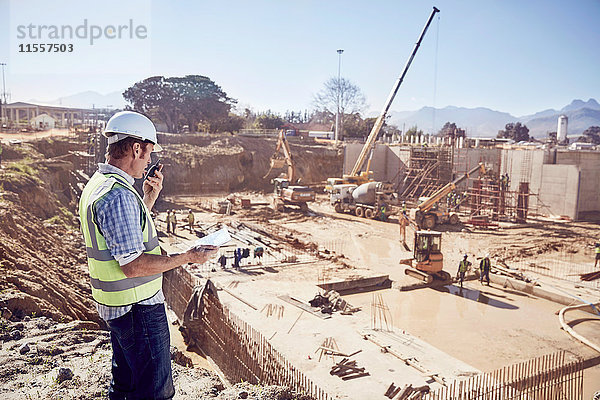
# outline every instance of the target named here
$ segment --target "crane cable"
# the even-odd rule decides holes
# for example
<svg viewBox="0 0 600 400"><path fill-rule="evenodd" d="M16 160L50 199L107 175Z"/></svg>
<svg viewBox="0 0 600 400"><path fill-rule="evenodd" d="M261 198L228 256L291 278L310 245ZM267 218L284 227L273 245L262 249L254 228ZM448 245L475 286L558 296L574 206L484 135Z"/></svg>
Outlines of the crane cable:
<svg viewBox="0 0 600 400"><path fill-rule="evenodd" d="M439 35L440 19L439 14L437 17L436 36L435 52L434 59L434 77L433 81L434 85L433 91L432 124L432 135L436 135L435 128L436 99L437 91L437 80L438 58Z"/></svg>

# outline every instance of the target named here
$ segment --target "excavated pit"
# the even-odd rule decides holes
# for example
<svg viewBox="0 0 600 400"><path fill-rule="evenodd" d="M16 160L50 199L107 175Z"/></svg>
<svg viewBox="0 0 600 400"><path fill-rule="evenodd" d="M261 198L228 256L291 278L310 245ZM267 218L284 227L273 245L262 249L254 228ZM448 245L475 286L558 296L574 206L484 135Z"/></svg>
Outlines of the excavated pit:
<svg viewBox="0 0 600 400"><path fill-rule="evenodd" d="M427 289L400 293L397 287L405 277L397 261L410 255L397 243L398 226L332 213L324 196L320 195L307 214L292 209L282 214L269 207L271 187L269 179L281 171L273 171L265 178L276 143L276 139L224 135L206 136L160 135L166 151L156 155L164 162L165 183L156 211L194 209L204 229L216 222L226 224L250 223L258 225L280 243L292 249L285 263L251 267L235 272L221 272L213 264L191 272L213 277L226 289L260 307L278 303L287 309L281 321L265 320L264 314L250 312L236 298L223 294L224 303L267 337L296 365L307 374L324 368L307 357L328 336L335 336L349 347L363 347L360 337L355 341L348 338L349 333L369 327L369 308L373 301L371 292L345 297L353 305L364 309L353 316L343 316L350 326L318 327L307 317L300 318L292 334L286 334L300 311L277 297L283 294L309 301L319 290L318 285L328 282L369 280L368 276L389 275L393 288L380 290L390 307L396 329L403 329L433 345L452 358L459 359L481 370L487 370L563 349L586 358L590 355L553 325L554 314L517 327L512 312L526 319L528 312L547 313L559 307L508 287L480 290L475 280L462 295L453 289L438 291ZM0 171L0 304L3 319L14 325L27 318L44 316L60 323L76 320L92 321L98 329L101 324L91 300L84 249L75 214L77 200L87 177L73 170L84 163L76 154L85 150L81 140L70 138L56 138L3 145L3 167ZM444 231L444 255L448 271L453 274L462 254L467 252L473 257L487 252L508 262L537 263L568 253L571 261L584 265L598 225L586 223L545 223L541 225L510 226L493 232L479 230L472 232ZM339 175L343 157L341 149L292 138L290 143L303 183L321 185L327 177ZM164 234L163 213L157 216L163 246L178 252L196 235L179 232L177 236ZM217 215L208 207L227 197L234 202L232 215ZM460 334L447 335L447 324L469 331L470 346L458 350ZM317 251L328 256L314 264L296 264L301 254ZM333 387L340 397L350 387L335 377L333 382L316 382L323 387ZM373 386L360 378L355 386L383 392L388 382ZM472 327L491 325L493 320L497 332L488 337ZM245 210L240 207L240 197L262 204ZM383 364L400 374L400 367L385 358ZM13 344L6 347L6 358L19 349ZM494 344L503 342L502 335L509 337L508 348ZM10 377L3 376L2 388L10 387ZM591 382L597 381L598 371L592 368ZM453 311L468 318L454 320ZM531 338L523 342L519 337L525 335ZM596 334L583 326L586 334ZM500 302L508 307L493 307ZM524 342L529 347L516 349ZM588 392L597 389L587 385ZM484 317L485 325L477 321Z"/></svg>

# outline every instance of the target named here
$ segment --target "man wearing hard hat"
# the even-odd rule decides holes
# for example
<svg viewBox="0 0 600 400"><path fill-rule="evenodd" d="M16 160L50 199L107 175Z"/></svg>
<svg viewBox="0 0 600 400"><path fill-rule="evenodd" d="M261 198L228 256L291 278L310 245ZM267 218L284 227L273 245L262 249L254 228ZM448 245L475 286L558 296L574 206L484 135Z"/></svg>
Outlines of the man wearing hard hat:
<svg viewBox="0 0 600 400"><path fill-rule="evenodd" d="M483 284L484 278L486 281L488 286L490 286L490 275L489 277L491 266L490 256L488 252L481 261L480 264L480 283Z"/></svg>
<svg viewBox="0 0 600 400"><path fill-rule="evenodd" d="M465 278L466 273L470 267L471 263L468 259L468 255L464 253L463 261L462 259L459 263L459 268L457 272L457 279L459 280L461 289L463 286L463 282Z"/></svg>
<svg viewBox="0 0 600 400"><path fill-rule="evenodd" d="M136 112L124 111L116 114L109 120L103 133L108 139L106 163L101 163L83 190L79 204L79 212L82 232L85 240L92 291L100 317L108 324L113 352L112 361L112 378L109 390L109 399L138 398L171 399L175 392L172 379L168 322L166 317L162 287L162 273L187 263L203 263L217 254L217 248L213 246L194 248L184 253L168 256L161 251L155 226L150 212L163 186L162 166L143 182L143 197L133 188L135 178L142 178L151 160L151 153L161 151L154 124L146 117Z"/></svg>

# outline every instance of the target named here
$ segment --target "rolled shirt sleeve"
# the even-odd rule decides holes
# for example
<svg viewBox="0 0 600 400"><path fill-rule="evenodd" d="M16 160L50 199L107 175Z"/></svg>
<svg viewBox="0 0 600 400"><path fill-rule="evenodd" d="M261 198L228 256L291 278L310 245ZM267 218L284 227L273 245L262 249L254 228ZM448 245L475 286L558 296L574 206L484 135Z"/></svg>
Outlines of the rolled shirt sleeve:
<svg viewBox="0 0 600 400"><path fill-rule="evenodd" d="M95 209L96 220L101 231L105 239L108 249L117 262L122 266L134 260L142 254L144 250L143 237L141 223L141 211L139 201L134 193L127 189L121 187L117 187L112 190L105 196L96 202Z"/></svg>

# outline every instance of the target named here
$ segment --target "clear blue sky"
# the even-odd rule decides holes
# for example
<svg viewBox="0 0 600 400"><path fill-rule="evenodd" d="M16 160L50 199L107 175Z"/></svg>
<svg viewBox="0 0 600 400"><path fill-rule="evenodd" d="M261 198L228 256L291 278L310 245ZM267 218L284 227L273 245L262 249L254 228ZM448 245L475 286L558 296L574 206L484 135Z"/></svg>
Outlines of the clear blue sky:
<svg viewBox="0 0 600 400"><path fill-rule="evenodd" d="M372 1L333 0L329 1L204 1L146 1L152 6L143 11L149 18L150 65L139 73L123 66L126 73L88 72L88 67L74 72L69 57L53 59L69 73L47 74L22 73L11 66L9 26L11 1L0 0L0 62L7 62L6 83L14 101L31 99L50 100L88 90L104 94L122 90L151 75L177 76L200 74L210 77L243 106L278 111L311 109L313 96L328 78L337 75L338 61L337 48L343 49L341 74L360 87L366 96L371 114L379 112L391 88L401 71L434 5L440 8L439 20L434 21L392 106L393 111L415 110L425 106L486 107L520 116L551 108L561 108L574 99L600 98L600 0L563 1L479 0L425 2L416 0ZM101 2L106 9L80 15L69 10L68 1L44 2L55 9L54 13L69 14L73 20L91 19L108 20L115 11L114 2ZM128 63L128 54L106 52L103 57L106 63ZM56 14L48 13L48 17L34 22L52 24ZM37 55L31 61L44 66L44 60ZM19 7L31 0L18 0Z"/></svg>

